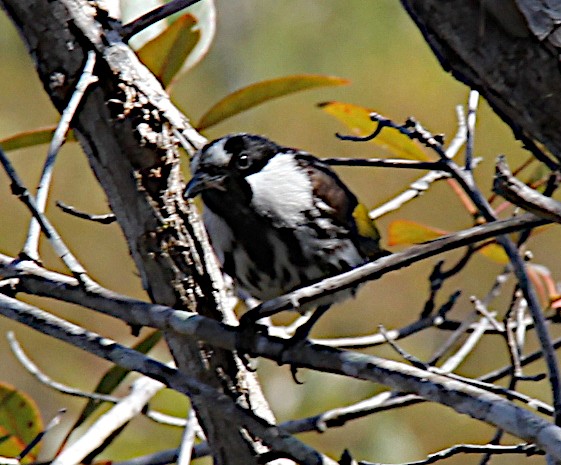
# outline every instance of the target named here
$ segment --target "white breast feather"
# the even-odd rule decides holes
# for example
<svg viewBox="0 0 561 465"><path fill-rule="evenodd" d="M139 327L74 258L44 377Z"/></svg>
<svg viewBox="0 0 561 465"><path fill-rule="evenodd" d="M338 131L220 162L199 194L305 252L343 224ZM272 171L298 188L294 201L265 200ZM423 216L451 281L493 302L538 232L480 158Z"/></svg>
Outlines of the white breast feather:
<svg viewBox="0 0 561 465"><path fill-rule="evenodd" d="M309 179L305 171L297 165L292 154L279 154L272 158L262 170L245 178L252 188L252 205L258 211L276 219L275 226L295 227L305 222L304 212L313 208L313 190Z"/></svg>

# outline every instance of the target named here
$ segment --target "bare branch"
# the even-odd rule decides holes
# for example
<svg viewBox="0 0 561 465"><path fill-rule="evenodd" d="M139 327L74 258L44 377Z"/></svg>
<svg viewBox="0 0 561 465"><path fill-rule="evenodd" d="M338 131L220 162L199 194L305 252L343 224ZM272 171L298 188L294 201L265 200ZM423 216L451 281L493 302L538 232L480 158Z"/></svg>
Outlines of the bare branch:
<svg viewBox="0 0 561 465"><path fill-rule="evenodd" d="M362 282L377 279L384 274L404 267L423 259L502 234L528 228L537 227L548 222L531 214L527 214L505 220L498 220L448 235L427 243L410 247L405 251L393 254L363 265L345 273L325 279L318 283L297 290L291 293L275 298L248 312L248 318L257 320L280 312L284 310L292 309L304 304L315 300L322 296L332 294L340 290L353 287Z"/></svg>
<svg viewBox="0 0 561 465"><path fill-rule="evenodd" d="M41 383L63 394L81 398L94 399L101 402L117 403L120 399L114 396L107 395L96 393L87 393L63 384L53 380L39 369L35 363L27 356L16 338L14 332L11 331L7 333L7 338L12 352L25 369Z"/></svg>
<svg viewBox="0 0 561 465"><path fill-rule="evenodd" d="M385 384L396 390L417 393L426 399L444 404L501 428L529 442L533 442L556 458L561 459L561 429L493 393L417 368L363 354L342 352L336 349L309 344L299 344L296 351L287 340L257 335L254 341L248 341L254 355L264 356L280 362ZM235 418L242 421L276 451L290 451L289 457L301 459L305 463L317 463L317 452L312 452L276 428L242 410L226 396L218 396L215 390L162 364L101 337L9 297L0 295L0 312L6 316L21 322L47 334L78 345L86 350L129 369L138 371L188 395L203 396L231 420ZM197 330L198 336L220 347L235 348L242 333L238 327L230 327L197 315L191 315L187 319L181 318L183 329ZM212 328L211 335L206 330ZM187 312L174 312L182 315Z"/></svg>
<svg viewBox="0 0 561 465"><path fill-rule="evenodd" d="M351 158L322 158L321 161L332 166L345 166L368 167L400 168L410 169L433 170L438 170L440 166L439 162L428 162L405 159L391 159L369 158L365 159Z"/></svg>
<svg viewBox="0 0 561 465"><path fill-rule="evenodd" d="M193 398L202 397L217 409L223 417L246 428L259 437L275 451L306 465L335 464L333 461L295 439L277 427L256 416L249 411L234 403L231 398L195 379L170 367L90 331L85 330L77 326L20 301L0 294L0 313L7 317L25 324L38 331L69 343L130 370L139 372ZM57 456L57 465L76 463L72 454ZM214 324L220 325L217 321L209 320Z"/></svg>
<svg viewBox="0 0 561 465"><path fill-rule="evenodd" d="M94 451L101 452L100 447L106 444L106 440L112 436L134 418L140 414L147 403L163 386L161 382L147 377L143 377L132 384L129 394L120 400L110 409L98 418L78 439L67 446L52 460L52 465L74 465L80 463Z"/></svg>
<svg viewBox="0 0 561 465"><path fill-rule="evenodd" d="M89 214L78 210L72 206L70 206L60 201L57 201L56 204L62 211L73 216L91 221L96 222L103 224L110 224L116 222L116 217L113 213L108 214L96 215Z"/></svg>
<svg viewBox="0 0 561 465"><path fill-rule="evenodd" d="M128 42L129 39L135 35L153 24L166 18L200 1L201 0L174 0L170 2L152 10L140 17L123 26L122 27L121 33L123 41Z"/></svg>
<svg viewBox="0 0 561 465"><path fill-rule="evenodd" d="M180 452L177 461L177 465L189 465L191 461L194 444L196 429L198 428L198 424L196 416L194 410L191 408L188 414L187 423L185 427L181 443Z"/></svg>
<svg viewBox="0 0 561 465"><path fill-rule="evenodd" d="M535 455L543 455L543 451L541 451L532 444L520 444L511 446L487 445L461 444L440 451L430 455L424 460L412 462L406 462L399 465L429 465L453 456L460 454L481 454L483 453L497 455L509 454L530 456ZM361 461L360 465L386 465L379 463L374 464L366 461Z"/></svg>
<svg viewBox="0 0 561 465"><path fill-rule="evenodd" d="M96 53L90 50L82 73L70 100L63 112L49 146L48 153L44 164L35 199L39 213L44 213L50 187L54 165L57 155L65 141L72 120L83 97L85 92L90 85L98 81L98 77L93 75L93 71L96 61ZM39 223L33 218L30 224L27 238L23 248L22 253L33 260L39 261L39 255L38 251L41 228Z"/></svg>
<svg viewBox="0 0 561 465"><path fill-rule="evenodd" d="M479 98L479 91L471 90L469 95L468 104L467 127L467 134L464 169L470 172L473 170L473 154L474 150L475 128L477 113L477 109Z"/></svg>
<svg viewBox="0 0 561 465"><path fill-rule="evenodd" d="M557 424L561 425L561 376L557 362L557 358L552 346L551 340L539 302L534 289L529 280L525 264L513 242L506 235L498 235L496 240L502 246L510 261L533 318L540 343L544 349L556 414L555 420ZM440 141L411 117L404 125L397 124L385 117L376 113L371 113L371 119L379 124L373 134L365 137L355 137L349 136L349 139L358 141L369 140L377 135L383 127L392 127L413 140L418 140L438 154L441 162L445 165L446 169L455 179L477 207L480 213L487 222L497 222L497 216L481 192L477 187L471 172L463 170L447 157Z"/></svg>
<svg viewBox="0 0 561 465"><path fill-rule="evenodd" d="M12 183L11 185L12 191L28 208L41 227L41 229L51 244L58 256L77 279L85 286L89 286L92 282L87 275L85 270L66 246L50 222L38 207L33 197L24 185L3 150L0 147L0 163L2 164Z"/></svg>
<svg viewBox="0 0 561 465"><path fill-rule="evenodd" d="M504 156L500 156L497 160L493 190L510 202L536 215L557 223L561 223L561 203L549 197L544 196L515 178L510 171L508 167Z"/></svg>

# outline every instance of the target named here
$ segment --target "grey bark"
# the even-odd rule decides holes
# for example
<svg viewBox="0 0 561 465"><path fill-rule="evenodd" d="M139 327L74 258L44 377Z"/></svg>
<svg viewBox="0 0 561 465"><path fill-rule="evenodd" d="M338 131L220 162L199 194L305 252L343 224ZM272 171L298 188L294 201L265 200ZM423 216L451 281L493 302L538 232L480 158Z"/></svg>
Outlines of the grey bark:
<svg viewBox="0 0 561 465"><path fill-rule="evenodd" d="M63 110L77 80L89 49L94 49L98 56L95 72L100 82L90 88L72 124L94 172L107 195L108 201L122 229L146 290L154 302L200 313L218 320L232 320L223 307L223 283L194 207L182 201L183 183L179 168L179 155L172 128L177 130L196 147L204 143L204 138L191 128L187 120L172 104L159 83L120 39L114 28L116 23L86 0L1 0L0 4L15 24L27 46L46 91L59 111ZM248 372L233 352L203 344L169 331L166 338L179 370L227 394L239 404L253 411L270 422L274 420L253 374ZM242 429L228 422L203 399L195 396L191 400L211 447L215 464L257 464L255 441L249 439Z"/></svg>
<svg viewBox="0 0 561 465"><path fill-rule="evenodd" d="M454 0L401 0L445 69L449 71L458 79L481 93L500 117L512 128L516 137L530 145L537 141L544 145L557 159L561 161L561 112L561 80L557 32L561 16L561 3L556 0L480 0L476 1Z"/></svg>

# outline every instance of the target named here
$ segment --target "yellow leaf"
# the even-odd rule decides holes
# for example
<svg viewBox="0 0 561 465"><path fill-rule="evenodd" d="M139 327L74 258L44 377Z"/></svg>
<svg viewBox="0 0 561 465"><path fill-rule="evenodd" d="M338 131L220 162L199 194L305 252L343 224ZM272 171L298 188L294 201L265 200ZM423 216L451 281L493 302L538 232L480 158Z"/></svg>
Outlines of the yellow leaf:
<svg viewBox="0 0 561 465"><path fill-rule="evenodd" d="M492 243L485 246L478 250L479 253L488 259L499 264L503 265L508 263L509 259L504 250L503 247L495 243Z"/></svg>
<svg viewBox="0 0 561 465"><path fill-rule="evenodd" d="M17 457L26 447L42 430L43 426L39 411L34 401L29 396L22 392L7 384L3 383L0 386L0 437L5 438L0 444L0 456L13 457ZM28 463L36 460L39 447L37 445L24 459L21 463Z"/></svg>
<svg viewBox="0 0 561 465"><path fill-rule="evenodd" d="M391 223L389 227L388 242L388 246L418 244L434 240L445 235L450 234L450 232L408 220L396 220ZM477 251L484 257L497 263L504 265L509 261L508 257L501 246L493 242L482 247Z"/></svg>
<svg viewBox="0 0 561 465"><path fill-rule="evenodd" d="M350 81L338 77L318 75L293 75L259 82L240 89L226 96L210 108L201 118L197 126L197 130L202 130L221 122L230 117L240 113L270 100L304 90L324 86L331 86L346 85Z"/></svg>
<svg viewBox="0 0 561 465"><path fill-rule="evenodd" d="M412 221L406 220L396 220L390 224L389 229L388 246L417 244L436 239L448 233L447 231L435 228Z"/></svg>
<svg viewBox="0 0 561 465"><path fill-rule="evenodd" d="M370 114L373 110L356 105L347 103L333 101L323 103L319 105L321 109L329 115L333 116L346 125L352 134L358 136L365 136L373 133L377 123L370 121ZM401 133L396 129L385 127L382 130L371 142L391 152L401 158L424 161L428 161L429 157L417 143Z"/></svg>
<svg viewBox="0 0 561 465"><path fill-rule="evenodd" d="M180 17L170 25L159 35L144 45L137 53L142 61L160 80L165 88L170 85L197 44L200 38L200 31L193 27L198 24L196 18L190 14L185 14Z"/></svg>

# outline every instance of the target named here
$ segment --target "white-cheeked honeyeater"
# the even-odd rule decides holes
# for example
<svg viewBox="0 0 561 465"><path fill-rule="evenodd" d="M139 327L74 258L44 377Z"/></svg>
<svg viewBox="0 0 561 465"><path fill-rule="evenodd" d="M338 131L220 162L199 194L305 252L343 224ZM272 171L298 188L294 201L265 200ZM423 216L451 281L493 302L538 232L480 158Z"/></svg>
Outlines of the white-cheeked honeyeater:
<svg viewBox="0 0 561 465"><path fill-rule="evenodd" d="M210 142L194 155L191 162L192 178L186 187L185 198L193 198L200 193L205 207L203 217L212 245L225 273L231 277L239 288L255 298L264 301L353 268L365 262L387 254L379 245L380 236L366 209L335 173L325 164L309 153L281 146L264 137L242 133L229 135ZM352 295L347 289L313 303L325 311L329 304Z"/></svg>

